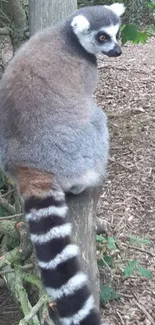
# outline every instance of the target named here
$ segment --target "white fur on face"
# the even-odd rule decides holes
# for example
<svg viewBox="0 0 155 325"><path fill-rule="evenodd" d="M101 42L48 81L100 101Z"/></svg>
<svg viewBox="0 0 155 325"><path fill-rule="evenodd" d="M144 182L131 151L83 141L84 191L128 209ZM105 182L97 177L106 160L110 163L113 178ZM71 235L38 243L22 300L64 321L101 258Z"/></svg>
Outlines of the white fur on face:
<svg viewBox="0 0 155 325"><path fill-rule="evenodd" d="M123 3L113 3L113 4L108 6L108 5L103 6L106 7L111 10L119 17L123 15L125 11L125 7Z"/></svg>
<svg viewBox="0 0 155 325"><path fill-rule="evenodd" d="M106 33L110 36L111 39L108 41L103 43L103 45L97 43L97 42L95 39L95 34L98 32L94 31L96 32L93 31L86 34L80 33L79 32L78 38L81 44L86 50L88 52L92 54L96 55L100 53L105 52L107 53L108 51L112 50L117 43L116 36L120 26L119 27L119 24L115 25L111 25L106 27L104 27L97 31L102 31Z"/></svg>
<svg viewBox="0 0 155 325"><path fill-rule="evenodd" d="M90 27L89 21L82 15L77 15L79 16L75 16L72 21L71 24L71 25L73 28L75 34L78 35L80 33L84 33L88 31Z"/></svg>
<svg viewBox="0 0 155 325"><path fill-rule="evenodd" d="M116 40L116 36L118 32L120 26L119 25L119 24L115 25L112 25L105 27L102 29L101 28L101 32L103 29L103 32L107 33L111 38L115 38Z"/></svg>
<svg viewBox="0 0 155 325"><path fill-rule="evenodd" d="M119 24L115 25L112 25L104 28L103 31L104 32L108 34L111 38L111 41L109 42L105 42L102 47L102 51L107 52L107 53L114 48L117 43L118 43L116 37L117 34L119 29Z"/></svg>

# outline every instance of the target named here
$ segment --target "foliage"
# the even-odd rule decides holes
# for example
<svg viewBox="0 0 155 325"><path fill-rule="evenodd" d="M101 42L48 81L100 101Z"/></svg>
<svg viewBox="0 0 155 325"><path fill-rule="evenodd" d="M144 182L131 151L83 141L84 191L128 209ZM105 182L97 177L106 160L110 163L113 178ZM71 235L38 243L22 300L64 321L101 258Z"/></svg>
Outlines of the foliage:
<svg viewBox="0 0 155 325"><path fill-rule="evenodd" d="M109 301L119 299L120 296L111 285L107 286L106 286L102 284L101 284L100 288L101 292L101 299L103 303L107 303Z"/></svg>
<svg viewBox="0 0 155 325"><path fill-rule="evenodd" d="M151 271L150 271L142 266L143 265L140 265L139 261L135 260L130 260L124 270L124 276L127 278L133 275L134 271L137 270L141 276L145 277L149 279L153 278L152 277L152 275Z"/></svg>
<svg viewBox="0 0 155 325"><path fill-rule="evenodd" d="M124 3L126 7L126 11L124 16L123 17L123 22L126 24L134 24L132 23L141 24L150 24L150 18L152 21L152 14L150 15L151 10L150 9L148 6L145 5L149 2L146 0L119 0L119 2L123 2ZM107 4L105 5L111 4L118 1L114 0L78 0L78 6L81 7L91 5L102 5Z"/></svg>
<svg viewBox="0 0 155 325"><path fill-rule="evenodd" d="M134 24L129 24L131 25L126 25L122 26L121 35L121 39L123 46L126 42L131 41L135 44L141 43L145 44L149 37L149 33L147 31L143 32L138 30L137 26Z"/></svg>
<svg viewBox="0 0 155 325"><path fill-rule="evenodd" d="M150 8L154 14L155 12L155 0L151 0L147 2L147 3L148 8Z"/></svg>
<svg viewBox="0 0 155 325"><path fill-rule="evenodd" d="M129 234L129 239L131 243L139 245L144 244L142 245L147 245L151 244L151 241L149 240L145 237L139 237L135 235L131 234Z"/></svg>
<svg viewBox="0 0 155 325"><path fill-rule="evenodd" d="M96 238L98 254L98 265L101 271L106 269L110 274L110 280L108 285L104 285L101 281L100 290L101 300L104 304L111 300L119 299L119 293L115 289L113 284L113 280L115 277L115 273L121 273L123 268L123 273L124 279L130 278L136 271L136 276L141 276L147 279L152 279L152 275L151 271L146 268L147 267L142 266L140 262L136 259L130 260L130 258L124 266L123 260L121 256L122 247L119 247L117 243L116 238L111 236L105 237L102 235L97 235ZM129 234L127 240L130 243L134 244L133 249L136 249L136 246L146 245L150 245L152 243L145 237L138 237L133 234Z"/></svg>

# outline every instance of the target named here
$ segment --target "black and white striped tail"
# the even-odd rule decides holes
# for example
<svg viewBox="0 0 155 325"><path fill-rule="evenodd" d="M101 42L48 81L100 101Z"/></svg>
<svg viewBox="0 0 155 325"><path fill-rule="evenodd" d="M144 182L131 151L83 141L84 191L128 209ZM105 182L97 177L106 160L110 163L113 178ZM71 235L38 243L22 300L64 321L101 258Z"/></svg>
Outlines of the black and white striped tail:
<svg viewBox="0 0 155 325"><path fill-rule="evenodd" d="M78 259L79 250L77 246L71 243L71 225L67 220L67 205L66 207L64 192L52 191L44 198L31 197L25 200L25 206L26 220L28 221L31 235L31 239L35 247L37 258L41 271L42 279L48 294L55 300L60 320L63 325L96 325L100 324L100 318L95 306L94 299L89 290L87 276L81 271Z"/></svg>

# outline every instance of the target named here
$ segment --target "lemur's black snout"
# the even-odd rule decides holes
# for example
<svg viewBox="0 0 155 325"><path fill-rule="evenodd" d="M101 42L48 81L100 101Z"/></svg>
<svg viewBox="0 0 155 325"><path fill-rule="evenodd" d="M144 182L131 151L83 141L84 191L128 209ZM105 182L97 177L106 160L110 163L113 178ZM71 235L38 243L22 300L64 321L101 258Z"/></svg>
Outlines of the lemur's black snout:
<svg viewBox="0 0 155 325"><path fill-rule="evenodd" d="M121 55L122 53L120 46L117 44L116 44L113 49L108 52L107 55L110 57L116 57Z"/></svg>

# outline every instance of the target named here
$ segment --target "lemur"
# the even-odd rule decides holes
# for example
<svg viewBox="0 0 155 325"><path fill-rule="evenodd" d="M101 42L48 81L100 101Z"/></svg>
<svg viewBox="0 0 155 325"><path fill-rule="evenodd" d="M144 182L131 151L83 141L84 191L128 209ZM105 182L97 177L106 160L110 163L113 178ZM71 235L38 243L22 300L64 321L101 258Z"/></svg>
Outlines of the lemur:
<svg viewBox="0 0 155 325"><path fill-rule="evenodd" d="M98 325L101 321L90 289L87 275L82 271L79 261L79 249L71 240L71 225L67 217L68 208L65 199L65 193L78 194L90 187L94 187L100 185L105 175L108 157L109 139L106 114L96 104L93 99L93 94L96 87L98 78L97 67L97 55L102 54L112 57L120 56L121 50L117 38L121 22L120 17L125 11L124 4L116 3L109 6L93 6L82 8L76 11L66 20L53 27L40 31L30 38L17 52L5 71L0 84L0 166L17 184L25 212L25 218L28 223L32 242L34 246L42 280L48 294L55 300L60 322L64 325Z"/></svg>

